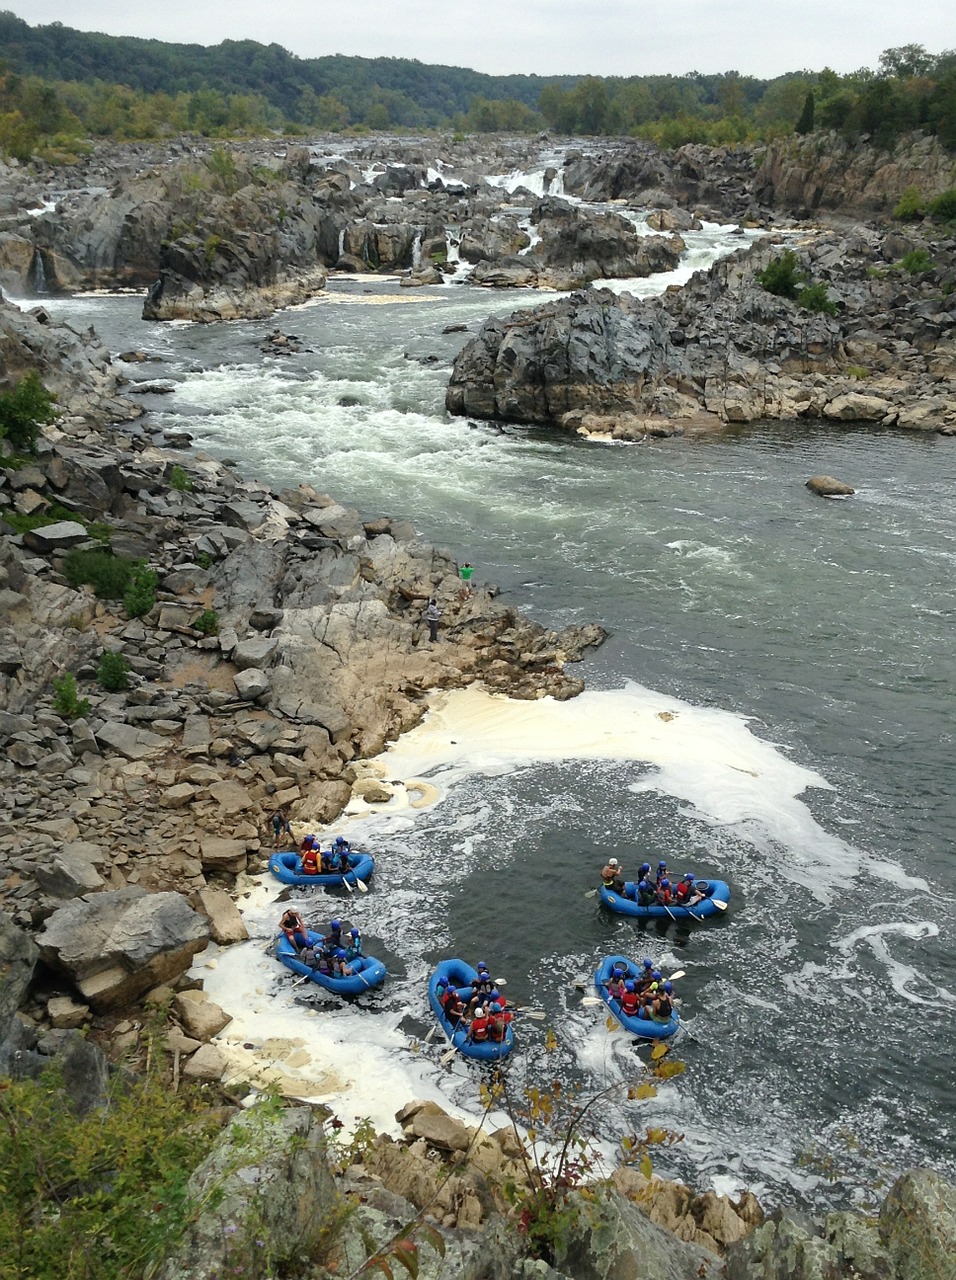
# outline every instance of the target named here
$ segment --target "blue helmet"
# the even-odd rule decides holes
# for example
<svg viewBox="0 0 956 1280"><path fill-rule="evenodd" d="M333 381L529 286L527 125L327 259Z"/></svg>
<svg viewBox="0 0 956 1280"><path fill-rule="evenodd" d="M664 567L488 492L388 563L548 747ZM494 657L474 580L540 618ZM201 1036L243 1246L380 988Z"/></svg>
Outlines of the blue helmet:
<svg viewBox="0 0 956 1280"><path fill-rule="evenodd" d="M500 1000L500 993L497 988L493 988L490 994L490 998L494 1001L495 1000Z"/></svg>
<svg viewBox="0 0 956 1280"><path fill-rule="evenodd" d="M650 887L648 881L645 879L641 879L639 883L639 889L647 889Z"/></svg>
<svg viewBox="0 0 956 1280"><path fill-rule="evenodd" d="M693 872L689 872L684 874L683 879L685 881L692 881L696 878Z"/></svg>
<svg viewBox="0 0 956 1280"><path fill-rule="evenodd" d="M501 1006L499 1002L495 1002L491 1004L491 1009L493 1013L501 1013Z"/></svg>
<svg viewBox="0 0 956 1280"><path fill-rule="evenodd" d="M654 966L652 961L649 957L644 957L642 962L643 966L646 970L652 970Z"/></svg>
<svg viewBox="0 0 956 1280"><path fill-rule="evenodd" d="M334 842L336 846L343 846L346 842L344 838L340 835L335 838L335 842Z"/></svg>
<svg viewBox="0 0 956 1280"><path fill-rule="evenodd" d="M341 959L346 959L346 951L340 948L335 951L336 958Z"/></svg>
<svg viewBox="0 0 956 1280"><path fill-rule="evenodd" d="M669 994L673 991L673 984L669 981L665 981L663 987L664 991Z"/></svg>
<svg viewBox="0 0 956 1280"><path fill-rule="evenodd" d="M438 979L436 986L437 989L441 989L448 986L448 978L442 977Z"/></svg>
<svg viewBox="0 0 956 1280"><path fill-rule="evenodd" d="M639 871L640 870L641 875L651 870L650 864L646 862L641 864Z"/></svg>
<svg viewBox="0 0 956 1280"><path fill-rule="evenodd" d="M634 980L627 980L625 984L625 989L629 992L633 992L636 988Z"/></svg>
<svg viewBox="0 0 956 1280"><path fill-rule="evenodd" d="M330 923L330 927L331 931L338 932L341 930L341 922L337 919L333 919Z"/></svg>
<svg viewBox="0 0 956 1280"><path fill-rule="evenodd" d="M662 978L662 972L655 969L652 974L652 978L656 981L660 981Z"/></svg>
<svg viewBox="0 0 956 1280"><path fill-rule="evenodd" d="M666 869L667 864L664 860L658 862L658 869Z"/></svg>
<svg viewBox="0 0 956 1280"><path fill-rule="evenodd" d="M477 964L477 969L479 973L483 971L487 972L487 966L485 962L480 959Z"/></svg>
<svg viewBox="0 0 956 1280"><path fill-rule="evenodd" d="M664 877L661 882L661 887L665 889L670 888L670 881Z"/></svg>
<svg viewBox="0 0 956 1280"><path fill-rule="evenodd" d="M352 927L349 932L350 936L354 938L359 936L359 929Z"/></svg>

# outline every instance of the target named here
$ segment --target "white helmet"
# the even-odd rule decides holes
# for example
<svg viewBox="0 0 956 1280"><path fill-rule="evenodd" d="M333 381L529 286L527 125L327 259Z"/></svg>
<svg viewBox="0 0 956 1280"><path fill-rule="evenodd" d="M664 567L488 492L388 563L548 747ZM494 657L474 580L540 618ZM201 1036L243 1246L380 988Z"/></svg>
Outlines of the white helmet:
<svg viewBox="0 0 956 1280"><path fill-rule="evenodd" d="M609 865L615 867L620 865L618 861L614 856L609 859Z"/></svg>
<svg viewBox="0 0 956 1280"><path fill-rule="evenodd" d="M478 1006L475 1011L475 1017L480 1018L485 1016L485 1012L483 1006Z"/></svg>

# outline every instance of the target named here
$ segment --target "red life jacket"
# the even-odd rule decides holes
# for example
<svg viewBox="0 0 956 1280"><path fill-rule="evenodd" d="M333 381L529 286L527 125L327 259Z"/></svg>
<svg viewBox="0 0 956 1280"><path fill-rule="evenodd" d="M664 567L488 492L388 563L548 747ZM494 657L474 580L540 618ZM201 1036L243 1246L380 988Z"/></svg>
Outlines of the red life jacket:
<svg viewBox="0 0 956 1280"><path fill-rule="evenodd" d="M691 896L694 891L694 887L692 882L681 881L676 890L675 896L677 903L685 903Z"/></svg>
<svg viewBox="0 0 956 1280"><path fill-rule="evenodd" d="M640 1004L640 1000L636 992L625 991L621 999L622 1008L625 1014L632 1016L636 1015Z"/></svg>
<svg viewBox="0 0 956 1280"><path fill-rule="evenodd" d="M489 1019L485 1017L483 1018L475 1018L472 1022L470 1032L471 1039L478 1042L486 1040L489 1033Z"/></svg>
<svg viewBox="0 0 956 1280"><path fill-rule="evenodd" d="M310 848L302 854L302 870L304 874L318 874L318 860L316 852L314 848Z"/></svg>

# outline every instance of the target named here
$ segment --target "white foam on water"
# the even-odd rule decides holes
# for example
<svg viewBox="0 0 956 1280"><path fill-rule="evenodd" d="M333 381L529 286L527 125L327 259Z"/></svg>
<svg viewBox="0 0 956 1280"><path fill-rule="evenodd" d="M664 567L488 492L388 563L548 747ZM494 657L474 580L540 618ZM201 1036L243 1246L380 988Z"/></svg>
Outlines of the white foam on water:
<svg viewBox="0 0 956 1280"><path fill-rule="evenodd" d="M865 947L884 968L891 988L902 999L915 1005L956 1005L956 995L935 983L914 965L898 960L890 952L889 941L894 935L914 942L939 935L939 927L930 921L910 922L899 921L874 925L862 926L837 942L837 950L847 958L847 964L842 974L833 975L843 981L855 976L852 960L858 951Z"/></svg>
<svg viewBox="0 0 956 1280"><path fill-rule="evenodd" d="M390 776L430 775L440 769L442 791L466 774L506 770L525 763L580 759L630 761L656 767L652 775L643 774L630 785L633 793L660 792L688 802L702 821L739 828L737 835L775 858L775 873L809 889L820 900L829 901L834 890L861 869L861 853L819 827L800 797L808 788L830 789L824 777L789 760L772 745L753 736L744 717L718 709L698 707L630 683L624 690L588 691L565 703L546 698L533 702L514 701L473 688L440 696L423 724L404 736L382 757Z"/></svg>

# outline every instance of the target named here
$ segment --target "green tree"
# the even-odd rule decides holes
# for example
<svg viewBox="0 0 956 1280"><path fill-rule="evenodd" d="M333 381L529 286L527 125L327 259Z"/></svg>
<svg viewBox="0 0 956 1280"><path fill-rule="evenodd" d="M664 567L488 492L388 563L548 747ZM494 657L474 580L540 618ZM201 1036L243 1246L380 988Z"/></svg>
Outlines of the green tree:
<svg viewBox="0 0 956 1280"><path fill-rule="evenodd" d="M801 114L795 126L795 132L799 135L806 135L812 132L814 128L815 102L813 91L809 90L806 96Z"/></svg>

